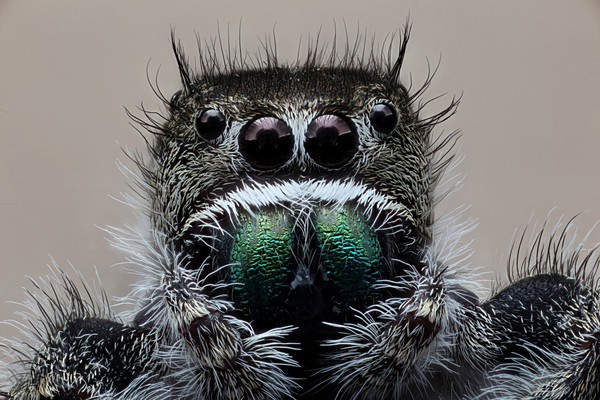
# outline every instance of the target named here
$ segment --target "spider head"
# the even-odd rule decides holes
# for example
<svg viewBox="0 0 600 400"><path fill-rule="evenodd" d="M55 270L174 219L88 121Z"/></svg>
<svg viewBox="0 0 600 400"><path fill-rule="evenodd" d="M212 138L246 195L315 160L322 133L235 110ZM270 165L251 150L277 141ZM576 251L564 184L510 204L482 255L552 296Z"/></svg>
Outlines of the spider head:
<svg viewBox="0 0 600 400"><path fill-rule="evenodd" d="M180 48L174 45L184 87L168 101L169 114L152 147L155 162L147 169L153 226L166 236L185 258L186 268L199 271L200 279L213 272L214 283L230 283L227 294L241 316L260 329L289 324L313 328L323 321L342 322L349 318L351 308L364 309L386 293L375 289L376 282L424 268L422 254L431 237L432 191L437 174L432 162L433 148L429 134L435 121L452 111L453 106L430 120L421 120L414 106L416 98L397 80L407 41L406 34L396 60L386 63L372 58L356 60L350 55L331 63L310 58L306 63L279 67L273 54L267 54L266 67L258 69L243 63L231 63L222 70L205 61L202 73L193 75Z"/></svg>

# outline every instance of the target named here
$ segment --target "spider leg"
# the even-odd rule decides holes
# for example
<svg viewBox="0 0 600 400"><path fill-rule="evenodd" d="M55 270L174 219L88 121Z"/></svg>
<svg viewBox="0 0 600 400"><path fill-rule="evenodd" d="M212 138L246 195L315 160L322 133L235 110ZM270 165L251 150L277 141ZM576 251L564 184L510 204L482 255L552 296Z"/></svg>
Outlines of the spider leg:
<svg viewBox="0 0 600 400"><path fill-rule="evenodd" d="M172 270L163 276L158 287L151 294L150 306L137 319L139 324L150 327L159 339L158 357L166 370L165 379L173 388L174 397L178 399L275 399L291 397L298 384L283 371L297 365L288 353L294 347L282 341L293 330L289 327L273 329L260 334L255 333L250 324L233 316L234 306L228 301L213 294L216 285L204 282L197 271L187 270L174 260Z"/></svg>
<svg viewBox="0 0 600 400"><path fill-rule="evenodd" d="M442 362L435 347L442 345L444 335L440 333L447 324L446 311L447 294L442 271L433 267L429 272L422 275L414 271L409 278L401 277L391 281L382 282L378 287L384 290L396 290L404 295L387 299L371 307L364 313L357 312L357 322L342 324L329 324L339 330L341 337L329 341L325 344L333 350L329 358L330 366L320 371L328 376L328 384L338 386L338 397L352 399L399 398L412 390L413 385L424 384L428 373L436 362Z"/></svg>
<svg viewBox="0 0 600 400"><path fill-rule="evenodd" d="M488 385L475 399L501 399L557 400L597 398L600 393L600 381L598 375L600 363L600 326L598 302L600 298L597 293L588 292L588 288L580 286L574 279L563 276L542 275L533 277L509 286L510 299L504 291L478 310L479 323L484 319L489 326L472 336L471 340L476 337L480 345L487 347L488 351L475 353L463 345L462 354L469 352L468 357L477 358L476 364L486 365ZM525 288L538 298L527 299L518 293ZM582 296L582 292L587 292L589 296Z"/></svg>
<svg viewBox="0 0 600 400"><path fill-rule="evenodd" d="M28 292L29 300L24 303L27 310L21 314L26 323L13 322L29 339L27 343L16 340L8 341L3 347L8 359L7 374L2 380L2 385L9 385L1 395L7 399L23 400L58 399L98 399L103 398L140 399L132 395L140 390L152 395L160 385L152 357L155 345L147 330L122 323L112 314L105 295L95 293L85 285L81 288L63 272L54 266L54 276L44 280L32 281L37 290Z"/></svg>
<svg viewBox="0 0 600 400"><path fill-rule="evenodd" d="M597 398L600 392L600 378L598 374L600 362L600 295L595 274L598 264L593 250L585 255L580 246L574 247L564 240L570 224L565 229L553 234L547 240L541 232L536 238L534 244L525 257L517 256L513 261L511 283L488 301L467 311L458 336L457 356L487 372L488 384L474 399L546 399L557 400Z"/></svg>

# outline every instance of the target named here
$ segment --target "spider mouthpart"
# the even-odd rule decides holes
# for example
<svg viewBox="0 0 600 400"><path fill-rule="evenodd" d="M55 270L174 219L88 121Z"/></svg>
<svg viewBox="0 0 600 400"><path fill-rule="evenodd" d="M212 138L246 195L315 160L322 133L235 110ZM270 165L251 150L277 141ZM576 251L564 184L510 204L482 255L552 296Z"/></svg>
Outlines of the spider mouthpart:
<svg viewBox="0 0 600 400"><path fill-rule="evenodd" d="M408 268L421 268L419 255L427 239L420 236L406 215L403 206L374 199L376 192L349 180L339 183L322 180L307 180L300 184L295 181L283 182L275 188L266 183L249 185L228 193L225 197L214 201L211 207L191 215L186 224L189 234L184 229L185 239L182 243L182 252L188 255L186 269L203 266L200 276L205 276L222 265L230 266L206 280L215 283L235 283L222 292L235 304L236 311L260 330L287 323L301 326L312 326L323 321L340 322L352 319L352 308L362 308L380 298L381 294L373 286L377 281L405 274ZM355 194L344 200L334 197L342 191ZM221 222L208 231L198 228L212 225L216 220ZM206 242L207 236L215 240Z"/></svg>

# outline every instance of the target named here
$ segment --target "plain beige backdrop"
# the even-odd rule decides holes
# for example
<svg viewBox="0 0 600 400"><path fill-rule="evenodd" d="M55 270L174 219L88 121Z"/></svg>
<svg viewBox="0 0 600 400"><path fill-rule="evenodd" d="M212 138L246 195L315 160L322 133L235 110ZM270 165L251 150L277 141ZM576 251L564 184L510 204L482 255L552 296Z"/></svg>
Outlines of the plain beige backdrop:
<svg viewBox="0 0 600 400"><path fill-rule="evenodd" d="M146 149L124 112L124 106L134 110L142 101L149 110L161 108L146 79L146 68L152 77L160 69L158 82L167 95L179 88L178 76L168 40L173 27L194 58L196 32L202 39L229 30L236 39L240 24L244 48L254 52L263 36L275 30L280 59L295 59L299 40L321 29L324 42L332 36L334 22L354 33L358 25L380 41L401 27L409 15L414 27L402 78L420 81L426 74L427 58L435 65L441 55L441 65L427 96L450 93L430 109L442 108L454 93L463 97L458 114L440 128L447 130L461 129L460 152L465 158L456 171L465 175L462 188L443 202L439 214L460 205L470 205L464 216L479 219L479 227L468 237L475 252L470 262L501 273L514 229L528 225L531 217L543 221L553 208L552 219L581 213L577 222L585 232L600 218L600 157L600 1L355 1L149 1L5 1L0 1L0 315L0 320L12 318L17 306L7 301L22 300L26 276L45 275L52 256L62 267L70 264L90 275L96 265L109 295L124 295L131 278L114 264L123 260L123 255L110 247L100 226L135 224L132 210L112 198L130 189L115 163L117 159L128 162L120 147ZM591 246L600 240L598 229L587 240ZM9 334L10 328L0 325L0 335Z"/></svg>

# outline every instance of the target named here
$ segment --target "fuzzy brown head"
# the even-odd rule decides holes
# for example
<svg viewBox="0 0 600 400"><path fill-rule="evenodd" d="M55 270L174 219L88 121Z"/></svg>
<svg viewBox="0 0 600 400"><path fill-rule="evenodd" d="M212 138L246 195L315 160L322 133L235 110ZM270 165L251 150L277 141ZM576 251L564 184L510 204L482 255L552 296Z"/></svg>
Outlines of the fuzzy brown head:
<svg viewBox="0 0 600 400"><path fill-rule="evenodd" d="M187 268L214 274L216 283L233 283L229 295L243 315L260 325L298 324L345 319L349 307L363 308L380 295L372 288L376 281L399 275L408 268L421 269L423 248L431 238L432 210L432 190L439 172L432 162L434 150L430 135L432 126L453 111L455 103L438 115L422 120L414 106L421 91L411 95L398 80L408 38L406 30L396 60L382 61L373 55L360 58L354 51L341 56L334 53L328 60L311 52L306 62L279 67L275 55L268 51L260 69L231 59L223 68L215 67L215 53L203 54L201 74L192 73L179 46L174 46L184 88L168 102L169 114L157 133L152 149L154 160L145 173L150 192L152 224L185 256Z"/></svg>

